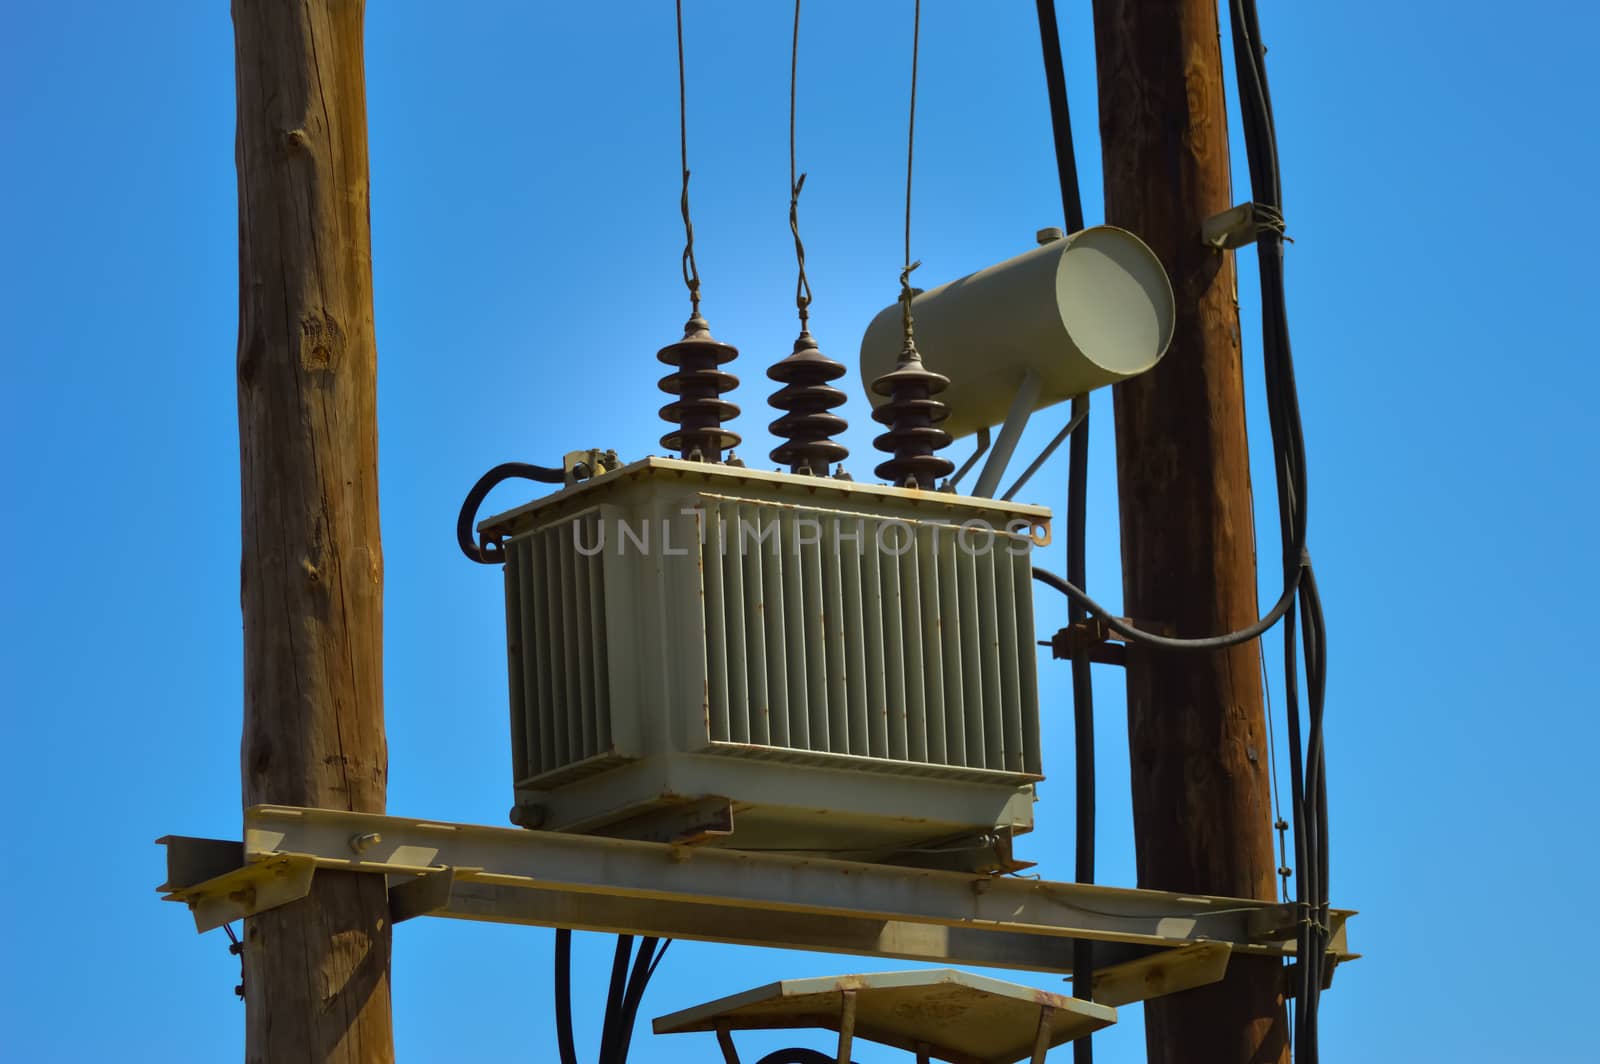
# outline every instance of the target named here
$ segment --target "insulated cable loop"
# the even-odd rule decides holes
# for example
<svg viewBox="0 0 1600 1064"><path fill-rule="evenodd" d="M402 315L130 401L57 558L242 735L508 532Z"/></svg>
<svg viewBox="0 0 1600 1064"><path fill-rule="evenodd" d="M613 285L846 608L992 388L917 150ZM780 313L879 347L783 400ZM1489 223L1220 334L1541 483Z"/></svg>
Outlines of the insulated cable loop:
<svg viewBox="0 0 1600 1064"><path fill-rule="evenodd" d="M459 511L456 529L457 544L465 557L476 563L490 565L503 563L505 557L503 544L496 538L474 539L473 530L479 508L486 497L495 487L509 479L524 479L540 483L564 484L565 477L562 469L508 461L494 467L480 477L467 494Z"/></svg>
<svg viewBox="0 0 1600 1064"><path fill-rule="evenodd" d="M1032 570L1034 579L1062 593L1102 622L1109 629L1132 643L1173 650L1216 650L1241 645L1257 638L1273 627L1289 610L1295 600L1305 569L1296 567L1275 606L1251 626L1218 636L1193 638L1168 637L1149 632L1126 623L1074 584L1046 570L1037 567Z"/></svg>

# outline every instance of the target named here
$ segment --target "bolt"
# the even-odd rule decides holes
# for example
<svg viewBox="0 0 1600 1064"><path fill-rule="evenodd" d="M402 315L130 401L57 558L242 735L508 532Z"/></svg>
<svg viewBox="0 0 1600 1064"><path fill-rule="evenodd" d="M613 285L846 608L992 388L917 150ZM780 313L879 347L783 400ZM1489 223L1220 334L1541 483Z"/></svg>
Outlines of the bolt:
<svg viewBox="0 0 1600 1064"><path fill-rule="evenodd" d="M1064 239L1064 233L1061 228L1052 226L1040 229L1036 233L1036 242L1041 246Z"/></svg>
<svg viewBox="0 0 1600 1064"><path fill-rule="evenodd" d="M381 842L381 835L375 831L353 835L349 841L349 845L353 852L360 854Z"/></svg>

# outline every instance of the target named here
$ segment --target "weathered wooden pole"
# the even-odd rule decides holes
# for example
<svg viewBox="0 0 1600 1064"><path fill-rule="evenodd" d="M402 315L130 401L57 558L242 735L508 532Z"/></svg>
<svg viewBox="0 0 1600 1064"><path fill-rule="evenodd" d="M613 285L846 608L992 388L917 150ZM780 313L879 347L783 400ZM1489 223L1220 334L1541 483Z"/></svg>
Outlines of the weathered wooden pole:
<svg viewBox="0 0 1600 1064"><path fill-rule="evenodd" d="M382 698L382 564L378 510L376 396L363 48L364 0L233 0L236 51L240 282L238 377L243 543L241 575L245 673L242 784L244 805L270 802L380 813L385 809L387 761ZM246 1060L252 1064L392 1061L389 977L391 930L383 876L318 872L309 897L245 921Z"/></svg>
<svg viewBox="0 0 1600 1064"><path fill-rule="evenodd" d="M1168 354L1154 370L1115 387L1115 409L1125 609L1132 618L1182 636L1213 635L1245 626L1257 617L1256 569L1233 256L1201 245L1201 222L1232 205L1217 0L1095 0L1094 9L1107 222L1136 231L1156 251L1170 274L1177 301L1176 333ZM1139 883L1144 887L1269 899L1275 888L1267 745L1257 643L1202 654L1129 648L1127 686L1134 817ZM1235 958L1223 983L1146 1003L1148 1059L1156 1064L1267 1064L1289 1060L1282 973L1278 962Z"/></svg>

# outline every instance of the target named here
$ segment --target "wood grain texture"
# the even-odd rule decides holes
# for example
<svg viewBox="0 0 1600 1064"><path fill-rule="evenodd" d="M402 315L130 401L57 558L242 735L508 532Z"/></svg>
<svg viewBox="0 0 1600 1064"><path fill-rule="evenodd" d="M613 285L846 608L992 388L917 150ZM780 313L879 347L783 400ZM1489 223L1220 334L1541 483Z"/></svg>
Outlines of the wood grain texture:
<svg viewBox="0 0 1600 1064"><path fill-rule="evenodd" d="M1171 278L1177 302L1176 331L1169 353L1153 371L1117 385L1114 392L1125 605L1130 618L1178 636L1208 636L1246 626L1257 617L1255 554L1234 259L1200 244L1201 221L1232 205L1217 0L1094 0L1107 221L1138 233L1160 257ZM1126 671L1136 847L1140 887L1272 899L1276 885L1258 643L1200 655L1129 646ZM1146 1003L1148 1058L1158 1064L1288 1062L1287 1029L1278 963L1235 957L1222 983Z"/></svg>
<svg viewBox="0 0 1600 1064"><path fill-rule="evenodd" d="M243 541L241 574L245 683L241 767L244 804L278 803L381 813L385 808L387 760L382 703L382 562L378 512L375 343L373 325L362 0L235 0L240 277L238 379ZM381 1062L393 1060L388 973L391 931L383 877L318 872L308 898L247 920L244 950L248 1062Z"/></svg>

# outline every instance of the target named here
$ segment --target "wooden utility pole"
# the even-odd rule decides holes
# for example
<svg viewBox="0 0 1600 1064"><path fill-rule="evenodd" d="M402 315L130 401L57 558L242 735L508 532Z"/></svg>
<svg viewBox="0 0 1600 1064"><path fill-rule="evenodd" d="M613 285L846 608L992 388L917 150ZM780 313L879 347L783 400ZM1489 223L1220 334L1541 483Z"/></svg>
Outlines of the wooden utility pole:
<svg viewBox="0 0 1600 1064"><path fill-rule="evenodd" d="M1201 222L1232 205L1217 0L1094 0L1107 221L1138 233L1157 253L1171 277L1177 304L1176 332L1168 354L1153 371L1115 386L1115 410L1125 608L1133 619L1183 637L1218 634L1249 625L1257 616L1256 571L1234 264L1231 255L1201 245ZM1178 652L1129 647L1127 693L1138 878L1143 887L1270 900L1275 890L1270 783L1257 642L1218 652ZM1289 1060L1280 963L1235 957L1220 984L1150 1001L1145 1006L1148 1058L1154 1064L1267 1064Z"/></svg>
<svg viewBox="0 0 1600 1064"><path fill-rule="evenodd" d="M244 804L276 803L378 813L385 809L387 761L382 705L382 564L378 512L376 398L364 77L362 0L233 0L236 49L240 280L238 376L243 542L241 578L245 682L242 777ZM392 1061L389 977L391 933L384 877L318 871L308 898L248 918L244 943L247 1061L253 1064Z"/></svg>

